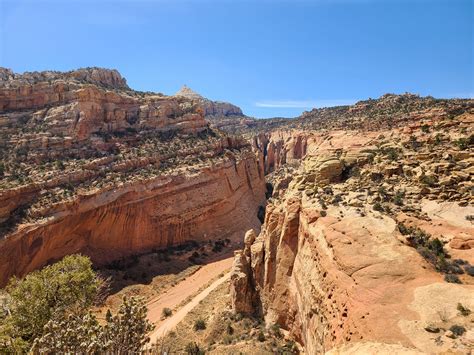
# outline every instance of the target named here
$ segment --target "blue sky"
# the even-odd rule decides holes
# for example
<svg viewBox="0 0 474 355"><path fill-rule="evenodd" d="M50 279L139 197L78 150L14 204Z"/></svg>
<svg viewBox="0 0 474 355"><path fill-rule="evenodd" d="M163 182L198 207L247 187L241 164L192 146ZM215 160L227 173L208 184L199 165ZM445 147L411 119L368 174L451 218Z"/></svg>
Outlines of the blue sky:
<svg viewBox="0 0 474 355"><path fill-rule="evenodd" d="M227 101L239 105L246 114L258 117L295 116L312 107L344 104L390 92L398 93L409 92L438 97L467 97L473 95L473 32L474 20L472 0L252 0L120 0L116 1L88 0L0 0L0 65L18 72L49 69L64 70L88 66L116 68L126 77L130 86L138 90L148 90L172 94L185 84L208 98Z"/></svg>

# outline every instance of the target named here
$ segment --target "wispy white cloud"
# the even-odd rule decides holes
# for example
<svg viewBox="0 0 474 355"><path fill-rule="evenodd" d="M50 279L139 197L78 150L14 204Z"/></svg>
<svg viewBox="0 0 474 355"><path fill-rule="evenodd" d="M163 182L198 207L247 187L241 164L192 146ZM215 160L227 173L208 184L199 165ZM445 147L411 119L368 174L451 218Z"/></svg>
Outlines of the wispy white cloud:
<svg viewBox="0 0 474 355"><path fill-rule="evenodd" d="M256 102L255 105L256 107L267 108L301 108L299 109L311 108L330 107L334 106L349 105L354 103L359 100L351 99L329 99L327 100L264 100Z"/></svg>

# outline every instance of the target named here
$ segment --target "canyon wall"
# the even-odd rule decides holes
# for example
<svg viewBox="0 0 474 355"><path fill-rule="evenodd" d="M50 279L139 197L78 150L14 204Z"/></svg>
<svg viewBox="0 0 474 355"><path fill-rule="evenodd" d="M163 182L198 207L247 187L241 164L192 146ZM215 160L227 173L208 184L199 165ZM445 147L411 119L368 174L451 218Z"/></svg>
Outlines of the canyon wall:
<svg viewBox="0 0 474 355"><path fill-rule="evenodd" d="M257 217L258 206L264 205L264 176L253 153L248 153L236 161L229 160L215 166L204 169L194 174L165 176L141 183L136 183L108 191L99 191L82 197L72 205L65 205L61 211L59 207L47 222L23 227L0 243L0 283L4 284L10 275L22 275L71 253L82 253L91 257L94 263L98 265L107 263L119 257L174 245L190 240L203 241L229 238L235 242L239 241L242 228L259 228L260 223Z"/></svg>
<svg viewBox="0 0 474 355"><path fill-rule="evenodd" d="M456 341L444 337L444 344L437 344L432 334L426 331L431 326L436 332L443 322L449 322L444 325L466 322L459 315L456 307L459 303L471 309L474 305L474 285L459 285L445 282L415 250L401 242L402 238L395 220L375 213L367 216L360 216L355 209L331 207L324 212L306 196L296 195L282 202L269 205L262 231L254 241L246 244L247 256L237 253L232 280L235 297L234 307L238 312L263 314L267 325L277 324L304 347L308 354L323 353L333 348L344 347L343 353L352 353L348 344L375 343L374 349L379 353L390 351L390 346L398 344L415 352L431 353L449 349L453 346L465 351L469 348L469 340ZM454 229L451 224L451 232L473 236L472 227ZM462 256L473 262L472 250L467 250ZM443 222L446 229L446 222L438 218L432 225ZM363 347L358 353L371 350ZM442 320L440 315L446 314L447 320ZM474 208L466 212L472 213Z"/></svg>
<svg viewBox="0 0 474 355"><path fill-rule="evenodd" d="M265 181L262 155L243 140L209 128L202 105L192 98L137 92L130 89L117 71L97 68L89 68L65 73L50 72L15 74L3 68L0 73L0 285L4 285L12 274L20 276L69 254L80 253L90 256L97 266L125 256L178 244L188 240L204 241L228 238L237 243L237 235L247 228L259 228L258 208L265 204Z"/></svg>
<svg viewBox="0 0 474 355"><path fill-rule="evenodd" d="M460 304L471 309L474 305L474 279L471 268L474 263L474 229L469 219L474 213L472 194L473 154L451 144L463 132L471 133L473 115L460 115L456 120L415 122L399 129L366 131L318 131L303 132L299 131L273 132L256 138L253 145L265 154L265 167L274 186L272 198L268 201L264 223L259 234L250 231L246 234L244 250L236 252L231 278L232 305L235 312L262 315L267 326L278 325L288 337L297 341L308 354L423 353L438 353L456 348L461 354L468 354L473 345L472 316L461 316L458 309ZM436 239L443 245L442 257L435 261L427 246L413 244L413 229L406 233L405 226L427 232L423 238ZM450 125L450 138L431 144L436 133L426 134L420 128L424 123L432 127ZM449 329L453 326L465 326L466 332L456 337ZM439 180L429 180L426 176L436 175ZM295 165L292 171L288 171L288 163ZM460 179L455 182L445 184L450 179Z"/></svg>

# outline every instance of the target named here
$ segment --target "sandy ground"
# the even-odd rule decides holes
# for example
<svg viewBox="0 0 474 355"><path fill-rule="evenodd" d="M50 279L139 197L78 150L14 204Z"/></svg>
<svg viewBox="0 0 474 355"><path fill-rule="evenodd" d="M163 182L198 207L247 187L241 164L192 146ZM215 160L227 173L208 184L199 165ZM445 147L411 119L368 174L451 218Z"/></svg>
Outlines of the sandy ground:
<svg viewBox="0 0 474 355"><path fill-rule="evenodd" d="M212 262L203 266L191 276L180 282L162 295L149 301L147 305L148 309L148 320L157 326L150 336L150 344L155 343L157 339L164 335L172 329L202 300L213 290L228 279L229 275L227 272L232 265L233 257L229 257L218 261ZM218 279L192 299L192 300L176 311L167 319L162 319L162 312L164 308L174 309L187 299L199 291L201 287L217 277L226 271L226 274Z"/></svg>

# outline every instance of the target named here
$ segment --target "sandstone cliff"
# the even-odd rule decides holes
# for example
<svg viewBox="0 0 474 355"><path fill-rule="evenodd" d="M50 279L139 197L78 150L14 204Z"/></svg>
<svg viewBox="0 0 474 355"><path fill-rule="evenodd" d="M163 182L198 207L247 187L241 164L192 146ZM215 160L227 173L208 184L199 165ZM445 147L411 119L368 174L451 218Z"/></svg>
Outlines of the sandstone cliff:
<svg viewBox="0 0 474 355"><path fill-rule="evenodd" d="M453 117L436 110L397 128L387 126L380 120L369 130L273 131L258 135L252 143L265 156L265 168L273 185L273 195L266 208L265 222L259 235L254 238L246 238L245 250L236 254L231 280L233 307L236 312L262 314L268 327L277 324L291 338L299 342L308 354L329 352L333 354L398 353L439 353L453 349L467 355L474 344L473 315L460 315L459 304L472 310L474 306L474 230L471 220L474 213L473 192L472 112L468 109ZM464 330L456 335L451 331L458 328Z"/></svg>
<svg viewBox="0 0 474 355"><path fill-rule="evenodd" d="M214 101L205 98L185 85L174 95L177 96L184 97L190 99L199 101L203 108L206 116L215 116L219 117L226 116L243 116L242 110L238 107L232 104L226 102Z"/></svg>
<svg viewBox="0 0 474 355"><path fill-rule="evenodd" d="M178 244L190 240L203 241L227 238L237 242L242 226L260 228L257 216L258 206L264 204L263 187L263 176L253 154L249 152L235 160L226 160L213 166L203 167L194 173L184 171L134 183L128 183L113 189L91 191L67 203L56 205L43 220L37 223L23 225L0 243L0 276L3 284L11 274L22 275L67 254L76 253L83 253L90 256L97 265L104 264L123 256Z"/></svg>
<svg viewBox="0 0 474 355"><path fill-rule="evenodd" d="M138 92L129 89L124 79L115 71L93 68L64 73L52 72L15 74L3 69L0 78L0 132L1 136L0 199L0 284L4 284L11 275L21 275L70 253L80 252L91 256L95 263L102 264L123 256L177 244L187 240L207 240L227 237L234 240L240 228L260 228L256 210L264 203L264 176L262 155L243 140L229 137L210 128L204 117L204 109L199 101L184 97Z"/></svg>

